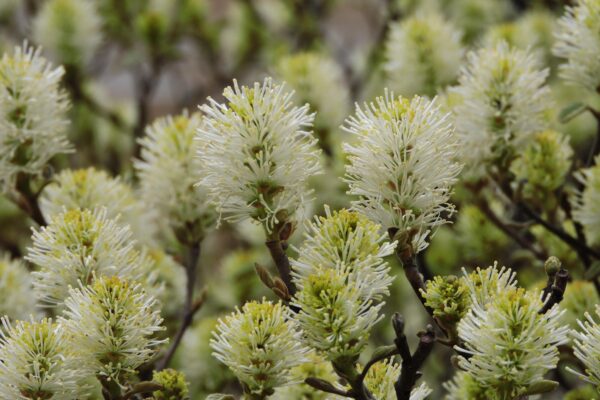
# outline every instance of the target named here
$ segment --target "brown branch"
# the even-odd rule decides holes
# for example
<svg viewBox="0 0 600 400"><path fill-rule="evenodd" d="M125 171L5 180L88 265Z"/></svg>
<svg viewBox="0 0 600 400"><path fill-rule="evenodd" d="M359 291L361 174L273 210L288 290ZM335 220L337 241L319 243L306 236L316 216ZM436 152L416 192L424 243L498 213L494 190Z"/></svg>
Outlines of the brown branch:
<svg viewBox="0 0 600 400"><path fill-rule="evenodd" d="M569 274L567 270L562 268L555 274L554 281L549 291L549 295L544 298L545 302L544 306L540 309L539 314L545 314L549 310L556 304L560 303L564 296L569 277Z"/></svg>
<svg viewBox="0 0 600 400"><path fill-rule="evenodd" d="M16 191L15 196L11 196L11 200L34 221L40 226L46 225L45 219L39 206L38 199L39 191L35 194L31 187L30 176L23 173L19 173L16 179L16 183L15 187Z"/></svg>
<svg viewBox="0 0 600 400"><path fill-rule="evenodd" d="M428 325L425 331L419 333L419 342L416 350L412 355L407 351L408 345L403 330L404 326L403 321L400 325L397 321L393 324L396 332L399 353L403 359L400 375L394 386L396 394L397 400L409 400L411 392L422 373L419 371L429 356L435 344L435 334L431 325ZM395 321L399 315L396 313Z"/></svg>
<svg viewBox="0 0 600 400"><path fill-rule="evenodd" d="M192 323L195 314L202 306L206 297L206 289L202 292L198 300L194 302L194 293L197 267L200 254L200 242L187 246L187 258L185 267L187 279L186 294L181 324L165 356L157 363L156 370L159 371L166 368L169 364L177 349L185 333Z"/></svg>
<svg viewBox="0 0 600 400"><path fill-rule="evenodd" d="M296 288L292 280L291 272L291 268L290 264L289 259L283 247L284 243L282 240L276 238L274 239L272 238L265 243L276 266L278 271L279 275L287 287L290 295L292 296L296 293Z"/></svg>
<svg viewBox="0 0 600 400"><path fill-rule="evenodd" d="M311 377L306 378L304 382L308 385L314 388L323 392L329 393L345 397L350 397L351 394L348 392L337 388L330 383L322 379Z"/></svg>

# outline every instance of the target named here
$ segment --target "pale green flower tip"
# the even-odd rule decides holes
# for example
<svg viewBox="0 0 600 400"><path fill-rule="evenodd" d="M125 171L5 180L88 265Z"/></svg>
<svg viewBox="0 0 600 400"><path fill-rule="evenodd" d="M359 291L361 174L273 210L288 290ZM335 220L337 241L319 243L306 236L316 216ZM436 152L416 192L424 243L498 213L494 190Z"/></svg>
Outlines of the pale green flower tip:
<svg viewBox="0 0 600 400"><path fill-rule="evenodd" d="M436 276L431 280L427 281L426 286L426 290L422 292L425 301L425 305L433 309L434 316L450 328L454 326L462 319L469 309L471 304L469 289L463 278L459 278L451 275L449 276Z"/></svg>
<svg viewBox="0 0 600 400"><path fill-rule="evenodd" d="M293 228L294 224L303 220L307 204L312 197L312 192L308 187L308 177L322 173L321 153L311 131L314 114L309 114L308 106L294 107L292 100L293 92L267 78L262 84L257 82L251 87L239 86L236 80L233 86L224 90L225 103L221 104L212 99L200 108L204 116L203 124L198 130L197 137L200 147L198 154L202 179L198 184L207 189L209 200L215 203L220 216L229 221L236 222L251 219L263 225L267 233L278 232L288 224Z"/></svg>
<svg viewBox="0 0 600 400"><path fill-rule="evenodd" d="M154 371L152 381L162 386L161 390L153 392L154 400L182 400L189 399L189 385L184 374L182 372L172 369L167 369L160 371Z"/></svg>
<svg viewBox="0 0 600 400"><path fill-rule="evenodd" d="M307 361L306 356L309 350L301 342L301 335L294 320L289 317L289 309L280 302L273 303L264 299L260 302L254 301L248 302L240 309L218 321L217 327L210 342L215 358L227 365L240 381L253 393L272 394L277 387L299 383L295 377L291 375L291 370L297 366Z"/></svg>

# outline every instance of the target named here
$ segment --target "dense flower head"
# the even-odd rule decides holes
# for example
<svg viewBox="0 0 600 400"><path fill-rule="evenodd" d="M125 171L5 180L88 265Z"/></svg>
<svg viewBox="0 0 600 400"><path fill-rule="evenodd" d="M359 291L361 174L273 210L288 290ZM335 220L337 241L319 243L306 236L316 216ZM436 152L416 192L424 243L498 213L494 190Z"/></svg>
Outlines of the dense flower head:
<svg viewBox="0 0 600 400"><path fill-rule="evenodd" d="M295 317L303 331L303 340L312 348L316 350L327 359L333 361L340 359L355 359L360 354L367 344L372 327L383 317L380 312L384 302L375 303L372 298L364 295L370 291L370 283L355 278L351 269L342 264L336 268L323 267L314 269L310 275L294 280L298 290L292 304L301 309Z"/></svg>
<svg viewBox="0 0 600 400"><path fill-rule="evenodd" d="M316 216L313 223L307 225L304 243L298 250L298 258L291 261L294 275L297 280L305 279L313 273L320 269L333 268L347 268L351 279L364 282L368 290L363 296L379 300L385 295L389 294L388 288L393 279L389 274L390 268L383 258L393 253L396 244L385 241L388 235L380 233L380 227L359 213L344 209L332 212L326 205L324 217Z"/></svg>
<svg viewBox="0 0 600 400"><path fill-rule="evenodd" d="M426 282L426 290L421 291L426 305L433 310L433 316L439 320L445 327L451 328L461 320L467 312L470 306L470 295L469 290L464 278L459 278L453 275L447 276L438 276Z"/></svg>
<svg viewBox="0 0 600 400"><path fill-rule="evenodd" d="M502 41L493 46L469 53L467 65L462 68L458 86L451 89L462 100L453 108L456 130L462 139L463 159L475 171L489 163L500 162L510 158L517 147L525 144L536 134L546 128L550 103L550 89L544 84L549 70L540 68L538 58L531 52L510 48L506 42Z"/></svg>
<svg viewBox="0 0 600 400"><path fill-rule="evenodd" d="M494 265L484 269L477 267L474 272L468 273L463 267L464 281L469 289L469 294L471 298L471 302L477 305L481 308L485 308L486 304L493 300L499 293L516 287L516 273L510 269L505 267L498 268L497 263L494 263Z"/></svg>
<svg viewBox="0 0 600 400"><path fill-rule="evenodd" d="M152 381L162 386L163 389L153 392L153 400L182 400L189 399L189 391L185 376L182 372L172 369L165 369L161 371L154 371Z"/></svg>
<svg viewBox="0 0 600 400"><path fill-rule="evenodd" d="M183 270L183 266L176 261L171 255L160 249L154 248L150 248L145 251L151 264L151 271L156 274L155 280L157 284L152 293L158 299L161 306L162 317L166 318L180 316L185 299L187 277Z"/></svg>
<svg viewBox="0 0 600 400"><path fill-rule="evenodd" d="M90 61L101 41L101 26L102 22L97 12L95 2L88 0L49 0L42 5L33 22L33 36L36 42L44 47L53 60L67 65L84 66Z"/></svg>
<svg viewBox="0 0 600 400"><path fill-rule="evenodd" d="M394 386L400 375L400 365L388 359L374 364L369 370L365 378L364 383L366 387L376 400L384 400L396 398L396 394ZM411 392L409 400L423 400L432 392L424 382L420 385L415 387Z"/></svg>
<svg viewBox="0 0 600 400"><path fill-rule="evenodd" d="M254 301L248 302L240 309L219 321L211 343L216 358L229 367L250 393L272 394L276 387L298 383L290 373L292 369L306 361L306 357L308 350L300 341L300 333L294 320L290 317L288 308L280 302L274 303L264 299L260 302Z"/></svg>
<svg viewBox="0 0 600 400"><path fill-rule="evenodd" d="M467 358L460 356L459 366L466 371L482 388L491 389L498 400L509 400L525 394L531 387L540 383L547 372L557 366L559 353L557 346L567 342L568 327L561 324L560 318L562 313L556 304L545 313L539 313L544 304L540 291L523 289L510 286L495 294L484 306L475 301L468 314L459 322L458 333L463 342L461 350L471 356ZM472 292L474 300L478 294Z"/></svg>
<svg viewBox="0 0 600 400"><path fill-rule="evenodd" d="M0 330L0 397L4 399L33 400L46 399L50 400L77 399L87 399L89 388L81 384L81 372L78 365L74 359L70 342L62 325L56 323L49 319L43 319L38 322L18 321L12 325L5 316L2 320L3 329Z"/></svg>
<svg viewBox="0 0 600 400"><path fill-rule="evenodd" d="M78 364L103 380L119 383L128 375L135 372L136 368L152 358L163 341L155 339L156 333L163 330L161 316L155 306L156 300L151 296L138 284L114 276L112 277L98 277L91 285L77 289L70 289L70 296L65 302L66 309L61 320L69 333L72 348L76 352Z"/></svg>
<svg viewBox="0 0 600 400"><path fill-rule="evenodd" d="M162 117L158 119L146 129L147 136L140 141L141 147L141 160L136 160L135 165L140 180L141 194L147 205L153 209L156 213L157 220L176 231L183 228L193 227L197 235L202 236L205 230L211 226L215 219L213 207L209 204L205 188L195 186L199 178L199 160L196 156L200 144L194 139L197 131L201 126L202 122L201 114L195 113L190 115L185 111L182 115Z"/></svg>
<svg viewBox="0 0 600 400"><path fill-rule="evenodd" d="M562 64L560 68L561 75L564 79L592 92L600 90L600 0L578 0L575 5L566 7L565 15L559 21L559 26L556 36L556 41L553 51L556 56L565 59L566 63Z"/></svg>
<svg viewBox="0 0 600 400"><path fill-rule="evenodd" d="M55 68L40 55L41 50L30 47L26 43L21 47L16 47L13 54L5 53L0 60L0 184L4 190L8 190L19 173L40 174L50 159L56 155L70 151L70 145L66 137L66 128L69 123L66 114L69 104L66 93L58 86L65 70L61 67Z"/></svg>
<svg viewBox="0 0 600 400"><path fill-rule="evenodd" d="M417 94L432 96L456 79L462 59L463 53L461 42L461 32L437 13L421 13L392 24L386 46L386 62L384 66L389 84L391 89L404 96L411 96Z"/></svg>
<svg viewBox="0 0 600 400"><path fill-rule="evenodd" d="M145 242L151 242L154 231L154 227L152 223L152 213L145 209L143 205L135 195L133 189L119 177L112 177L105 171L91 167L77 170L66 169L54 176L52 182L45 187L40 197L40 207L44 216L48 221L65 210L78 209L88 209L92 211L105 207L107 218L114 219L120 217L121 223L129 225L136 239Z"/></svg>
<svg viewBox="0 0 600 400"><path fill-rule="evenodd" d="M591 314L586 312L584 317L579 322L579 329L570 331L573 338L574 348L574 354L585 367L584 374L571 370L584 380L592 384L598 389L600 386L600 326ZM595 309L596 316L600 317L600 306L596 304Z"/></svg>
<svg viewBox="0 0 600 400"><path fill-rule="evenodd" d="M32 282L31 276L24 262L18 259L13 259L6 253L0 252L0 316L7 316L10 320L25 319L31 315L36 313L35 297L31 296Z"/></svg>
<svg viewBox="0 0 600 400"><path fill-rule="evenodd" d="M282 58L278 63L276 69L278 77L289 85L294 91L294 99L297 104L310 104L311 110L316 111L315 126L318 134L320 129L336 130L346 117L350 102L349 94L341 67L332 59L326 55L313 52L302 52Z"/></svg>
<svg viewBox="0 0 600 400"><path fill-rule="evenodd" d="M345 130L356 135L356 144L346 144L345 149L349 163L346 167L346 181L349 185L349 193L359 197L352 202L352 207L387 230L393 228L398 230L398 234L404 237L407 245L411 245L415 253L427 247L427 236L440 225L446 223L446 216L455 208L448 203L452 187L462 167L456 160L459 143L447 115L441 112L435 100L431 101L417 96L410 100L395 96L386 91L385 96L377 98L374 103L357 106L356 115L347 120Z"/></svg>
<svg viewBox="0 0 600 400"><path fill-rule="evenodd" d="M589 245L596 246L600 245L600 156L597 156L594 161L594 165L589 168L583 169L575 173L576 179L583 185L583 189L572 199L573 209L573 219L582 225Z"/></svg>
<svg viewBox="0 0 600 400"><path fill-rule="evenodd" d="M199 107L206 117L198 132L197 139L200 143L198 154L201 165L201 185L207 188L210 199L217 205L217 210L229 221L240 221L250 218L263 224L268 233L280 222L296 222L302 218L306 204L310 199L311 192L307 187L307 178L321 172L320 153L310 132L314 116L308 112L308 105L294 108L292 99L293 93L268 78L261 84L256 82L252 87L240 86L235 80L233 87L227 87L223 94L227 103L221 104L209 98L209 103Z"/></svg>
<svg viewBox="0 0 600 400"><path fill-rule="evenodd" d="M80 283L86 285L103 276L117 276L142 282L151 282L153 277L149 270L151 262L145 255L136 250L128 227L118 225L117 221L108 218L105 209L95 211L74 209L54 216L47 227L43 227L38 231L34 229L33 243L26 258L39 268L33 272L34 286L37 297L47 305L60 305L68 295L69 287L78 287Z"/></svg>
<svg viewBox="0 0 600 400"><path fill-rule="evenodd" d="M447 392L446 396L443 398L447 400L500 400L497 396L493 389L484 387L470 374L465 371L459 370L452 379L443 385Z"/></svg>
<svg viewBox="0 0 600 400"><path fill-rule="evenodd" d="M542 204L549 194L561 186L564 182L566 176L570 169L573 151L568 142L568 137L550 129L534 135L531 141L515 159L512 163L510 169L519 184L524 181L521 193L525 199Z"/></svg>

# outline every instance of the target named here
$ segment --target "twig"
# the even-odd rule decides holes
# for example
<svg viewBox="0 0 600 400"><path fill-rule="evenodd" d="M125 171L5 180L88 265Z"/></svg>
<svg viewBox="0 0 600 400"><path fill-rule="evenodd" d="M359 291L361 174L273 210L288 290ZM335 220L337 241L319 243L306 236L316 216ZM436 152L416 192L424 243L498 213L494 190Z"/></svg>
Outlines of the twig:
<svg viewBox="0 0 600 400"><path fill-rule="evenodd" d="M292 280L291 273L291 268L288 256L287 256L283 247L283 243L280 239L276 238L272 238L265 243L277 268L279 275L287 287L290 295L292 296L296 293L296 288Z"/></svg>
<svg viewBox="0 0 600 400"><path fill-rule="evenodd" d="M141 382L137 384L130 390L123 395L122 400L128 400L134 398L135 395L140 394L149 393L160 390L164 387L158 383L152 382Z"/></svg>
<svg viewBox="0 0 600 400"><path fill-rule="evenodd" d="M551 287L549 292L549 296L545 297L546 301L541 310L540 308L539 314L545 314L549 310L556 304L562 301L569 277L568 271L562 267L556 274L554 278L554 282Z"/></svg>
<svg viewBox="0 0 600 400"><path fill-rule="evenodd" d="M394 316L394 328L396 332L396 340L399 353L403 359L400 375L394 386L396 394L397 400L409 400L411 392L417 381L421 376L420 368L421 368L431 352L435 343L435 334L431 325L427 326L426 331L418 333L419 341L416 351L411 355L408 350L408 344L403 330L404 326L403 320L400 324L398 321L399 313Z"/></svg>
<svg viewBox="0 0 600 400"><path fill-rule="evenodd" d="M360 381L364 381L371 367L378 362L382 361L386 359L395 355L399 354L397 346L393 345L391 346L387 346L374 354L370 360L366 363L359 377Z"/></svg>
<svg viewBox="0 0 600 400"><path fill-rule="evenodd" d="M508 236L514 240L519 246L530 251L539 259L543 261L547 259L547 255L543 252L535 248L534 244L523 237L521 235L518 231L514 229L507 224L494 212L486 201L478 201L477 204L478 208L486 215L491 222Z"/></svg>
<svg viewBox="0 0 600 400"><path fill-rule="evenodd" d="M40 226L47 225L38 203L38 193L34 193L31 188L30 177L23 173L17 175L16 186L16 195L12 199L15 204Z"/></svg>
<svg viewBox="0 0 600 400"><path fill-rule="evenodd" d="M333 394L345 397L350 397L351 394L347 391L342 390L335 387L331 383L319 378L310 377L305 379L305 383L310 386L316 389L324 392Z"/></svg>
<svg viewBox="0 0 600 400"><path fill-rule="evenodd" d="M156 370L160 371L168 366L178 347L186 331L192 323L195 313L200 309L204 302L206 295L206 290L203 291L198 301L194 302L194 294L197 266L200 254L200 242L188 246L188 254L185 267L187 278L186 294L182 319L180 326L174 338L172 343L164 357L157 363Z"/></svg>

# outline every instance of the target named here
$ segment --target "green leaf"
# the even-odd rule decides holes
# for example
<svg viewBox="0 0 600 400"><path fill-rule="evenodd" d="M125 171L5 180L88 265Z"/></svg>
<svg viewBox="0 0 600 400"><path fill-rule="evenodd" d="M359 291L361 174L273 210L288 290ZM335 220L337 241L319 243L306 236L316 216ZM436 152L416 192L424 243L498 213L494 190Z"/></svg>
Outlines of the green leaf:
<svg viewBox="0 0 600 400"><path fill-rule="evenodd" d="M558 386L558 382L550 380L542 380L532 383L527 390L522 395L533 395L547 393L553 391Z"/></svg>
<svg viewBox="0 0 600 400"><path fill-rule="evenodd" d="M562 109L559 114L559 121L562 123L566 123L576 117L587 109L587 105L581 102L573 102L567 106Z"/></svg>

